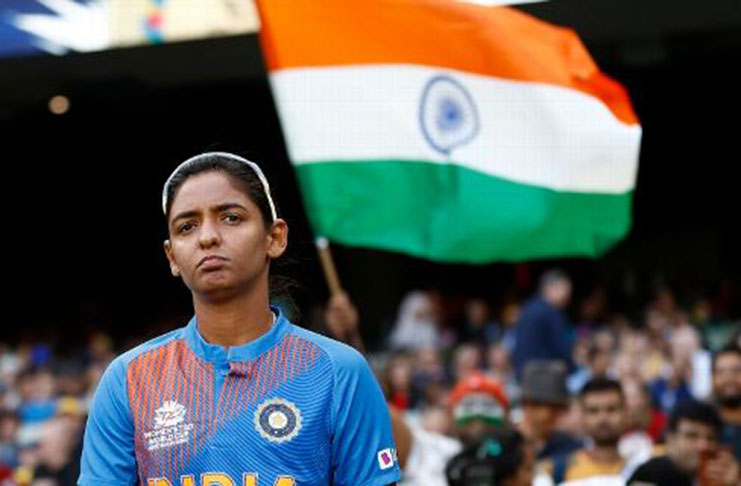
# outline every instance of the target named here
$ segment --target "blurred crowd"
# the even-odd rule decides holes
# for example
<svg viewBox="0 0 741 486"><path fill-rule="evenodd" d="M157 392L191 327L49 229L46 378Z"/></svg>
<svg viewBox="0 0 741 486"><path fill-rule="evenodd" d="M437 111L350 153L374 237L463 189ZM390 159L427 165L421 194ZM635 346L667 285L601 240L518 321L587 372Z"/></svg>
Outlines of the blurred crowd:
<svg viewBox="0 0 741 486"><path fill-rule="evenodd" d="M436 292L413 291L404 298L388 340L388 351L370 357L385 388L392 413L395 436L406 485L591 485L741 485L739 462L741 454L741 321L728 321L706 298L689 309L682 308L669 287L659 288L636 319L609 308L607 291L599 287L579 302L572 302L572 282L567 274L554 270L543 273L535 294L518 302L515 298L494 309L486 299L474 299L452 304ZM325 315L329 330L337 337L346 339L357 326L351 318L351 299L345 293L332 298Z"/></svg>
<svg viewBox="0 0 741 486"><path fill-rule="evenodd" d="M381 349L367 355L387 395L404 485L435 486L660 485L739 486L741 453L741 321L729 312L730 299L705 299L683 308L669 287L659 288L636 317L612 308L608 292L600 286L574 303L572 281L567 274L554 270L543 273L534 294L501 300L451 298L434 291L412 291L402 299L394 322ZM119 350L105 334L93 334L83 353L63 357L45 341L0 345L0 485L67 486L76 484L86 409L102 373ZM314 327L365 352L360 329L376 324L365 322L347 293L331 296Z"/></svg>
<svg viewBox="0 0 741 486"><path fill-rule="evenodd" d="M87 408L100 377L114 356L113 343L106 335L96 334L91 339L84 353L71 357L62 357L46 342L23 343L13 347L0 343L0 486L20 485L51 486L75 485L79 472L79 460Z"/></svg>
<svg viewBox="0 0 741 486"><path fill-rule="evenodd" d="M699 299L682 308L670 287L660 286L637 313L627 314L610 306L610 294L599 286L577 302L572 301L573 283L567 274L553 269L542 274L535 293L522 299L510 298L493 306L487 299L451 299L432 291L412 291L402 299L385 351L368 355L386 392L405 486L483 485L540 486L560 484L577 486L662 485L741 486L741 321L729 311L734 300L724 297ZM359 348L359 316L348 294L333 295L324 315L328 333Z"/></svg>

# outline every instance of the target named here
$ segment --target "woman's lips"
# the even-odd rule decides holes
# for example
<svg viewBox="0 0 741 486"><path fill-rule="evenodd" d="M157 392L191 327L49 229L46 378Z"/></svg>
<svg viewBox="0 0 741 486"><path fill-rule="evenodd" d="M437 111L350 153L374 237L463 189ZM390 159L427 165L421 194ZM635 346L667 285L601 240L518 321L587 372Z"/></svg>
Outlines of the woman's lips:
<svg viewBox="0 0 741 486"><path fill-rule="evenodd" d="M200 270L206 271L219 269L225 265L228 259L218 256L211 255L205 257L201 259L197 266Z"/></svg>

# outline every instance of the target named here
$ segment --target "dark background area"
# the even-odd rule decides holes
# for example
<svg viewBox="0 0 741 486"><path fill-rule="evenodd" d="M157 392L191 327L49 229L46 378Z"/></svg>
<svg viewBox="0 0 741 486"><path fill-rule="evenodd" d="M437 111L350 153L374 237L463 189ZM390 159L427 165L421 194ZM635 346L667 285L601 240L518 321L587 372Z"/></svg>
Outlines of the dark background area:
<svg viewBox="0 0 741 486"><path fill-rule="evenodd" d="M160 208L161 184L182 159L207 149L229 149L258 161L269 175L281 211L291 227L290 256L283 269L302 285L292 296L304 312L327 295L293 173L286 154L255 35L55 57L0 60L0 138L3 160L4 256L5 298L2 341L52 334L66 347L91 329L104 328L119 340L166 326L182 325L190 311L189 292L170 276L162 250L165 228ZM343 282L362 311L365 334L372 343L383 334L404 292L415 287L436 288L451 295L478 295L499 303L519 280L521 292L530 290L539 271L557 263L577 276L577 295L599 281L621 290L631 281L639 288L622 306L635 307L661 282L675 286L681 299L693 299L741 277L741 206L738 153L741 46L741 13L738 1L716 1L709 5L692 2L560 1L523 7L541 18L576 28L601 68L627 86L645 131L634 201L634 226L628 238L599 260L570 259L517 266L508 264L477 266L436 264L385 252L334 246L334 252ZM69 97L72 109L64 116L51 115L47 101L57 93Z"/></svg>

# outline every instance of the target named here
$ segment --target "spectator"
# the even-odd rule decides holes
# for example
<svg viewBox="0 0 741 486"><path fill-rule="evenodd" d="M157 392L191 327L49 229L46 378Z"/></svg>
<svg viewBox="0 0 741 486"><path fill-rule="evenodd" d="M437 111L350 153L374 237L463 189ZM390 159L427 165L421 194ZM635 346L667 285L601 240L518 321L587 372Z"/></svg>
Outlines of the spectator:
<svg viewBox="0 0 741 486"><path fill-rule="evenodd" d="M607 349L599 344L593 339L588 348L587 366L582 366L569 376L567 383L569 391L573 394L578 394L586 383L592 379L598 377L607 377L611 367L614 362L612 349Z"/></svg>
<svg viewBox="0 0 741 486"><path fill-rule="evenodd" d="M404 472L403 486L446 486L444 465L454 456L460 452L464 444L471 444L481 440L487 434L493 433L506 425L509 401L499 384L480 373L476 373L458 383L451 396L449 412L454 419L453 438L425 430L408 421L392 408L392 422L400 463Z"/></svg>
<svg viewBox="0 0 741 486"><path fill-rule="evenodd" d="M660 353L663 358L669 354L669 344L672 331L670 322L666 315L651 307L646 310L645 321L645 326L650 349ZM649 378L654 378L654 375L662 372L658 365L664 363L658 362L653 364L652 374L649 374Z"/></svg>
<svg viewBox="0 0 741 486"><path fill-rule="evenodd" d="M621 381L629 380L643 382L644 380L644 375L642 371L642 360L646 354L646 342L645 337L641 332L634 330L629 329L621 331L619 339L619 346L614 359L614 365L616 376Z"/></svg>
<svg viewBox="0 0 741 486"><path fill-rule="evenodd" d="M666 372L668 365L667 359L664 349L665 345L658 347L651 345L648 332L641 330L624 330L620 336L620 343L616 365L617 373L620 379L638 379L645 382L652 382Z"/></svg>
<svg viewBox="0 0 741 486"><path fill-rule="evenodd" d="M57 411L55 417L43 425L43 433L38 450L39 462L34 471L34 485L42 479L51 486L74 486L79 476L79 463L82 450L82 438L85 421L85 415L79 400L73 397L63 397L58 401Z"/></svg>
<svg viewBox="0 0 741 486"><path fill-rule="evenodd" d="M101 332L97 332L92 335L88 344L88 358L91 363L98 363L106 366L116 357L113 348L113 341L109 336Z"/></svg>
<svg viewBox="0 0 741 486"><path fill-rule="evenodd" d="M361 352L365 352L364 344L359 331L359 315L357 309L351 301L346 292L342 291L331 296L328 302L324 317L328 329L333 337L340 341L350 344Z"/></svg>
<svg viewBox="0 0 741 486"><path fill-rule="evenodd" d="M579 319L576 328L576 334L579 339L588 339L594 331L600 327L604 321L607 307L607 294L605 288L598 286L591 290L585 298L579 303L578 308Z"/></svg>
<svg viewBox="0 0 741 486"><path fill-rule="evenodd" d="M581 441L557 430L557 424L567 411L569 403L569 395L566 386L566 369L563 363L556 361L532 361L525 367L521 386L523 415L520 430L527 439L533 442L537 458L541 459L573 452L583 446Z"/></svg>
<svg viewBox="0 0 741 486"><path fill-rule="evenodd" d="M401 304L398 317L390 338L391 348L417 349L429 347L437 348L440 344L439 327L439 317L436 304L431 295L422 291L414 291L406 295Z"/></svg>
<svg viewBox="0 0 741 486"><path fill-rule="evenodd" d="M471 344L462 344L458 346L453 355L452 364L453 368L452 370L454 382L458 382L479 371L481 366L481 354L480 349L478 346Z"/></svg>
<svg viewBox="0 0 741 486"><path fill-rule="evenodd" d="M654 443L661 439L666 423L666 415L655 409L652 405L648 388L638 381L632 380L626 380L621 383L625 398L627 421L627 431L620 440L618 447L622 456L631 459L636 457L648 459L652 454Z"/></svg>
<svg viewBox="0 0 741 486"><path fill-rule="evenodd" d="M397 353L391 359L387 367L387 375L386 379L387 393L387 398L390 403L400 410L406 410L412 407L411 396L412 366L410 357L406 354L402 353Z"/></svg>
<svg viewBox="0 0 741 486"><path fill-rule="evenodd" d="M447 436L451 435L453 431L453 423L449 412L445 408L438 406L431 406L423 409L420 415L420 423L423 429L429 432L435 433Z"/></svg>
<svg viewBox="0 0 741 486"><path fill-rule="evenodd" d="M457 436L465 443L470 443L478 440L489 432L501 428L507 421L507 415L509 407L509 401L500 383L487 377L481 373L476 372L470 375L459 382L450 394L450 404L457 431Z"/></svg>
<svg viewBox="0 0 741 486"><path fill-rule="evenodd" d="M21 393L21 401L18 412L22 423L24 424L39 423L49 419L53 416L56 410L56 406L54 397L55 391L55 382L54 377L48 369L41 369L35 372L30 371L22 374L19 378L19 385Z"/></svg>
<svg viewBox="0 0 741 486"><path fill-rule="evenodd" d="M16 467L18 463L18 449L17 438L20 422L19 418L15 412L9 411L2 411L0 414L0 466L4 466L11 469Z"/></svg>
<svg viewBox="0 0 741 486"><path fill-rule="evenodd" d="M697 480L700 484L711 484L715 486L738 486L741 481L741 470L738 463L730 452L719 449L719 440L723 425L722 421L715 408L706 403L690 400L677 406L670 418L667 439L667 454L651 459L637 469L628 482L628 486L654 485L659 486L693 486Z"/></svg>
<svg viewBox="0 0 741 486"><path fill-rule="evenodd" d="M618 447L619 440L626 427L626 418L625 399L620 383L604 377L598 377L587 382L580 393L579 400L583 429L591 443L589 447L566 455L557 455L547 462L543 472L547 474L555 485L580 485L587 482L607 486L623 486L628 476L628 462L620 455Z"/></svg>
<svg viewBox="0 0 741 486"><path fill-rule="evenodd" d="M649 306L664 318L666 323L669 328L676 326L679 320L679 308L674 291L669 287L665 285L660 285L656 292L653 300ZM671 328L667 330L671 333Z"/></svg>
<svg viewBox="0 0 741 486"><path fill-rule="evenodd" d="M521 377L525 364L532 360L559 360L565 362L568 368L572 368L571 359L571 334L564 311L570 301L572 288L571 280L563 273L554 269L544 274L541 278L538 295L532 298L525 304L515 331L515 338L514 363L517 377Z"/></svg>
<svg viewBox="0 0 741 486"><path fill-rule="evenodd" d="M668 376L659 378L653 381L650 385L652 400L658 407L668 414L677 406L682 403L693 398L688 380L691 373L691 361L685 356L674 354L672 361L672 365L668 369Z"/></svg>
<svg viewBox="0 0 741 486"><path fill-rule="evenodd" d="M437 407L445 405L445 396L447 393L447 374L439 351L433 348L424 348L417 351L414 356L414 362L412 378L412 402L415 406L421 404L425 406Z"/></svg>
<svg viewBox="0 0 741 486"><path fill-rule="evenodd" d="M54 371L55 384L56 392L60 395L66 395L78 397L83 397L88 389L87 379L85 375L85 369L79 361L61 361L55 364Z"/></svg>
<svg viewBox="0 0 741 486"><path fill-rule="evenodd" d="M696 399L703 400L708 399L712 391L712 355L706 350L702 349L700 335L690 322L686 314L682 312L677 314L677 323L670 341L671 354L689 363L690 368L687 379L692 396Z"/></svg>
<svg viewBox="0 0 741 486"><path fill-rule="evenodd" d="M469 446L449 462L446 468L446 475L449 486L491 485L502 486L531 486L534 472L534 460L532 450L520 433L514 430L501 430L490 435Z"/></svg>
<svg viewBox="0 0 741 486"><path fill-rule="evenodd" d="M458 330L458 338L459 342L472 342L483 346L500 338L502 330L500 326L491 319L491 314L489 306L485 300L479 298L475 298L466 302L465 307L465 318Z"/></svg>
<svg viewBox="0 0 741 486"><path fill-rule="evenodd" d="M486 353L486 375L500 383L505 389L506 393L509 398L511 403L519 403L520 397L520 390L512 368L510 356L503 342L499 342L490 344Z"/></svg>
<svg viewBox="0 0 741 486"><path fill-rule="evenodd" d="M721 415L725 423L723 434L723 441L733 447L736 459L741 461L741 346L731 343L716 354L713 364L713 393Z"/></svg>
<svg viewBox="0 0 741 486"><path fill-rule="evenodd" d="M516 338L516 325L520 318L521 313L521 309L518 303L511 302L503 307L500 315L501 327L502 329L500 341L510 356L514 353Z"/></svg>

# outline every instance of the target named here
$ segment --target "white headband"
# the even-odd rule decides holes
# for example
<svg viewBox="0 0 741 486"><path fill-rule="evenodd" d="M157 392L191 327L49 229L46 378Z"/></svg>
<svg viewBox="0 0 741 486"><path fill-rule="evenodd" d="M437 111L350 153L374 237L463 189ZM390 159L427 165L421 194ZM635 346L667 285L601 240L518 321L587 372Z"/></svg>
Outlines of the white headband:
<svg viewBox="0 0 741 486"><path fill-rule="evenodd" d="M206 152L190 158L180 164L172 173L165 182L162 195L162 203L163 213L167 213L167 203L168 199L167 194L168 188L174 176L182 169L204 158L216 156L225 158L246 164L255 172L263 187L271 212L273 222L277 219L277 212L272 198L268 181L261 169L257 164L244 158L228 152Z"/></svg>

